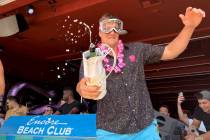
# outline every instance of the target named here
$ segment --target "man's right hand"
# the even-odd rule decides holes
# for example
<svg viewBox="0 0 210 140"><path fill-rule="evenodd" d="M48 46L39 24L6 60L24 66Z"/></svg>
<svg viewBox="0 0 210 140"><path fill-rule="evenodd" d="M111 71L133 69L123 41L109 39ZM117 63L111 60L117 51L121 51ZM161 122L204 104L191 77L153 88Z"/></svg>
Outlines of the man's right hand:
<svg viewBox="0 0 210 140"><path fill-rule="evenodd" d="M100 88L102 87L96 86L88 86L86 83L91 79L87 78L82 78L77 85L76 89L77 91L80 95L81 96L86 99L94 99L92 100L96 99L100 94L101 92Z"/></svg>

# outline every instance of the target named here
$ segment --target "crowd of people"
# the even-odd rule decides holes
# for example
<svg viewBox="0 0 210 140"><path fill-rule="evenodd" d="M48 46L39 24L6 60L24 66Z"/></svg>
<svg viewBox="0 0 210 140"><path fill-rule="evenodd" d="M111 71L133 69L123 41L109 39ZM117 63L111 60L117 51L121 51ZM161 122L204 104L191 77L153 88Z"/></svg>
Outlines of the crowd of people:
<svg viewBox="0 0 210 140"><path fill-rule="evenodd" d="M59 103L58 105L53 105L51 104L44 106L43 110L41 114L32 114L35 115L60 115L71 114L75 114L86 113L87 109L85 105L81 103L74 98L74 94L72 88L70 87L65 87L63 90L63 97ZM30 108L21 104L18 97L16 96L8 96L6 102L6 113L3 108L0 108L0 127L2 126L4 122L12 116L20 116L33 115L29 113Z"/></svg>
<svg viewBox="0 0 210 140"><path fill-rule="evenodd" d="M187 134L186 139L189 140L193 139L197 140L209 139L210 123L210 91L208 90L203 90L195 94L196 99L198 103L194 110L187 110L183 109L182 104L185 100L183 93L178 95L177 102L177 110L178 118L175 118L181 121L185 126L185 132L187 132L182 134L185 135ZM166 105L162 105L159 107L159 111L162 115L166 116L170 116L170 110L168 106Z"/></svg>

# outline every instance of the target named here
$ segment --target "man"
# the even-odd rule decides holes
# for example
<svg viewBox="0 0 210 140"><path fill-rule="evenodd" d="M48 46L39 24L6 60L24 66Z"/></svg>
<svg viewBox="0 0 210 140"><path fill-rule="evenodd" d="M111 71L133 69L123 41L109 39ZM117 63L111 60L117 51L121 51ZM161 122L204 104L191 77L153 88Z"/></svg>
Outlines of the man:
<svg viewBox="0 0 210 140"><path fill-rule="evenodd" d="M200 23L205 14L202 10L190 7L185 10L186 11L185 15L179 15L184 25L184 27L178 36L170 43L165 47L155 47L149 44L135 43L123 44L121 40L119 40L119 36L125 33L122 21L111 15L103 15L99 21L99 35L102 43L108 44L114 50L117 55L118 61L114 71L107 80L107 92L105 97L97 102L97 139L102 140L119 140L123 139L130 140L128 139L137 140L160 140L157 130L156 122L154 119L154 113L148 90L146 85L144 71L144 64L152 63L161 60L166 60L175 58L185 50L188 44L192 34L195 29ZM90 79L84 77L82 65L81 67L80 76L80 80L77 86L77 91L83 98L90 99L96 99L101 93L99 86L89 86L85 83ZM110 70L110 65L112 64L113 60L112 54L106 57L104 68L108 71Z"/></svg>
<svg viewBox="0 0 210 140"><path fill-rule="evenodd" d="M23 116L27 115L28 111L27 107L24 106L19 104L17 98L18 97L12 96L8 96L7 99L7 105L8 109L6 113L5 119L6 121L9 117L14 116Z"/></svg>
<svg viewBox="0 0 210 140"><path fill-rule="evenodd" d="M170 108L166 105L161 105L159 109L159 112L167 116L170 116L169 109Z"/></svg>
<svg viewBox="0 0 210 140"><path fill-rule="evenodd" d="M65 101L65 103L58 109L59 110L54 113L58 115L61 114L79 114L80 112L80 103L74 99L74 97L72 89L68 87L66 87L65 89L64 87L63 94L63 101Z"/></svg>
<svg viewBox="0 0 210 140"><path fill-rule="evenodd" d="M196 136L192 134L188 134L190 135L186 136L186 140L210 140L210 91L206 90L201 91L200 93L196 94L196 95L199 105L200 106L196 107L193 115L193 120L192 125L196 127L197 128L199 128L200 125L203 120L203 122L206 128L207 132L199 136Z"/></svg>
<svg viewBox="0 0 210 140"><path fill-rule="evenodd" d="M44 114L42 115L52 115L54 111L53 112L53 107L51 106L47 106L44 111Z"/></svg>

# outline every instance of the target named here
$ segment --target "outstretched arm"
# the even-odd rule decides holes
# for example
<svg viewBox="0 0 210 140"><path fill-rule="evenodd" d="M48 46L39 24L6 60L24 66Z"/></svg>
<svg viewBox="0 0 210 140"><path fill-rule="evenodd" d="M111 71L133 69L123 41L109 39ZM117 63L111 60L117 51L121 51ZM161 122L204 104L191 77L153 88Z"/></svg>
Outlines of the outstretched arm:
<svg viewBox="0 0 210 140"><path fill-rule="evenodd" d="M175 58L183 52L186 48L195 29L201 22L204 17L205 17L205 13L203 10L190 7L189 6L186 10L185 15L181 14L179 16L181 19L184 25L183 29L182 30L174 40L167 45L161 58L161 60L167 60Z"/></svg>
<svg viewBox="0 0 210 140"><path fill-rule="evenodd" d="M3 96L4 94L5 88L5 84L4 71L2 62L0 60L0 96Z"/></svg>

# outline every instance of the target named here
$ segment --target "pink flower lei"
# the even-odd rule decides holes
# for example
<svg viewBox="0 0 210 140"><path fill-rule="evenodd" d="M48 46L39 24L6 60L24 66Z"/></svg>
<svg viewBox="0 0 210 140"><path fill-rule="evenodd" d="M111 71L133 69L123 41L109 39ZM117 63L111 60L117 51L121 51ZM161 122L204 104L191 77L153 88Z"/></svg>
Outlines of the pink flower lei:
<svg viewBox="0 0 210 140"><path fill-rule="evenodd" d="M113 70L115 73L119 73L123 71L122 70L126 65L124 62L124 55L123 53L124 49L124 45L122 41L120 39L117 46L118 51L117 58L117 62L118 62L114 68L114 70ZM106 56L103 60L105 69L108 73L109 72L112 70L112 67L109 63L109 60ZM103 47L103 45L99 44L98 46L102 51L107 53L108 52L108 48L107 47Z"/></svg>

